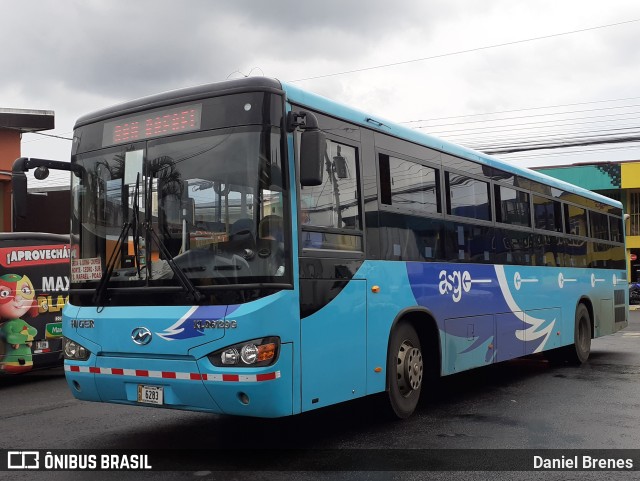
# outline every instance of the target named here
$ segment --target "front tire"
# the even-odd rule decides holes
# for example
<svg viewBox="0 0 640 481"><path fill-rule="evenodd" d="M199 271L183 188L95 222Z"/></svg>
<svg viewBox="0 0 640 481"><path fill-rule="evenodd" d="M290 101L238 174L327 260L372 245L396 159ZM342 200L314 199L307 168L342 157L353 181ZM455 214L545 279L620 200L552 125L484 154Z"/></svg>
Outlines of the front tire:
<svg viewBox="0 0 640 481"><path fill-rule="evenodd" d="M424 373L424 364L420 341L415 329L408 323L402 322L396 326L392 332L389 345L387 364L387 379L389 407L395 416L402 419L407 418L413 413L418 404L423 383Z"/></svg>

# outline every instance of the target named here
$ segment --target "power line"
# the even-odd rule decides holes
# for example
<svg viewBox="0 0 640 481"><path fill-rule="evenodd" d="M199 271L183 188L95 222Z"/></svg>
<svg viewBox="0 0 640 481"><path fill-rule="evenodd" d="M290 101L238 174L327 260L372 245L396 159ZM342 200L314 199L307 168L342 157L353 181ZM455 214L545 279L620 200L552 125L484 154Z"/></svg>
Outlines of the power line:
<svg viewBox="0 0 640 481"><path fill-rule="evenodd" d="M71 138L65 137L57 135L44 133L42 132L28 132L30 133L44 136L49 137L61 139L70 141L74 140Z"/></svg>
<svg viewBox="0 0 640 481"><path fill-rule="evenodd" d="M511 132L507 129L499 132L508 132L502 135L497 132L487 132L487 135L477 134L475 137L469 134L458 136L438 136L456 143L491 143L503 141L509 142L543 138L563 138L567 136L586 135L615 135L622 132L637 131L640 127L636 124L624 124L618 128L608 127L597 129L582 130L578 129L570 129L568 125L560 128L552 128L543 130L536 128L535 130L527 129L516 129L525 132Z"/></svg>
<svg viewBox="0 0 640 481"><path fill-rule="evenodd" d="M356 69L311 77L304 78L293 80L289 80L289 82L299 82L355 73L419 62L480 51L507 46L525 43L552 38L601 29L632 23L640 21L640 18L631 20L570 31L526 39L508 42L452 52L415 59Z"/></svg>
<svg viewBox="0 0 640 481"><path fill-rule="evenodd" d="M527 111L558 108L594 104L598 103L619 102L629 100L635 100L640 99L640 97L627 97L627 98L604 100L598 100L594 101L563 104L547 106L532 107L509 110L482 113L466 114L425 119L404 121L398 123L403 124L434 121L441 120L447 120L452 119L494 115L508 113L513 113Z"/></svg>
<svg viewBox="0 0 640 481"><path fill-rule="evenodd" d="M619 118L621 114L608 115L562 119L521 123L517 123L509 125L499 126L492 126L488 128L472 128L429 132L430 135L435 135L444 136L448 134L453 134L466 132L487 133L495 133L509 131L540 129L546 126L557 126L561 127L568 126L607 123L619 121L636 120L640 118L636 116L634 117ZM602 119L607 117L607 120L588 120L591 119ZM415 127L418 128L429 128L427 127ZM579 120L587 120L585 121L577 121ZM612 120L610 117L614 117Z"/></svg>
<svg viewBox="0 0 640 481"><path fill-rule="evenodd" d="M481 123L485 124L488 122L505 122L513 120L527 119L539 117L557 116L578 113L598 112L606 110L623 109L636 107L640 107L640 104L632 104L628 105L596 108L592 109L577 110L573 110L561 112L555 112L529 115L523 116L509 117L494 119L489 119L477 120L462 122L458 122L425 126L418 126L412 128L430 128L443 127ZM626 113L613 114L616 115L623 115L636 112L628 112ZM572 120L570 119L558 119L561 120Z"/></svg>
<svg viewBox="0 0 640 481"><path fill-rule="evenodd" d="M34 131L30 132L24 132L23 129L17 127L1 126L0 127L0 128L4 129L20 131L24 134L33 134L62 139L70 141L74 140L72 138L64 137L59 135L51 134L46 134L48 133Z"/></svg>
<svg viewBox="0 0 640 481"><path fill-rule="evenodd" d="M617 137L613 137L602 139L595 138L584 140L577 140L558 143L531 143L519 146L517 145L494 148L489 147L482 150L485 153L489 155L506 154L520 152L540 150L550 150L562 148L578 147L596 145L631 143L640 142L640 135L632 135L634 136Z"/></svg>
<svg viewBox="0 0 640 481"><path fill-rule="evenodd" d="M478 137L466 139L462 139L459 137L455 137L455 143L463 143L466 145L475 145L485 143L497 145L505 144L516 141L520 142L533 140L546 139L559 141L573 138L568 136L582 137L586 136L603 135L618 135L622 133L628 134L640 130L640 126L631 126L629 127L613 128L594 130L555 130L552 132L542 132L537 135L527 135L521 136L511 135L507 135L500 137ZM482 150L477 147L476 150Z"/></svg>
<svg viewBox="0 0 640 481"><path fill-rule="evenodd" d="M26 132L24 133L41 135L43 136L57 138L65 140L74 140L71 138L61 136L63 135L71 133L73 132L71 131L69 132L65 132L60 135L48 134L41 132ZM44 139L34 139L32 140L24 141L21 143L28 143L42 140L46 140Z"/></svg>
<svg viewBox="0 0 640 481"><path fill-rule="evenodd" d="M629 145L631 146L609 147L598 149L597 148L591 149L584 149L574 150L569 147L567 152L540 153L536 153L528 155L514 155L506 154L496 155L504 161L518 160L519 161L542 157L556 157L588 153L613 151L620 150L632 150L639 149L640 145ZM637 160L637 158L633 159L627 159L630 160Z"/></svg>
<svg viewBox="0 0 640 481"><path fill-rule="evenodd" d="M465 145L473 145L474 150L484 150L488 148L494 149L509 146L521 146L544 142L551 143L570 142L579 141L587 139L591 140L596 139L608 139L619 138L623 135L629 136L634 135L640 135L640 127L631 127L627 129L615 129L611 131L593 131L572 133L572 135L554 135L554 134L516 138L494 139L482 139L471 142L466 142Z"/></svg>

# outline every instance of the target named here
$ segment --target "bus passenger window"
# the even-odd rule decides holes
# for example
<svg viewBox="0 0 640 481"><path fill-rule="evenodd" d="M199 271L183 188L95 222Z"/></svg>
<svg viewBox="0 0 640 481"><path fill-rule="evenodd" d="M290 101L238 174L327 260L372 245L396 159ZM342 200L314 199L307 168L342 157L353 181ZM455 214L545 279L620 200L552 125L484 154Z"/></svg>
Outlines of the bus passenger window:
<svg viewBox="0 0 640 481"><path fill-rule="evenodd" d="M381 153L379 157L381 180L381 203L388 205L400 206L422 212L436 213L440 212L440 197L439 174L436 169L413 162L404 160Z"/></svg>
<svg viewBox="0 0 640 481"><path fill-rule="evenodd" d="M541 196L533 195L533 202L535 225L536 228L555 232L562 232L563 228L562 223L561 203Z"/></svg>
<svg viewBox="0 0 640 481"><path fill-rule="evenodd" d="M449 214L481 220L491 220L491 210L489 204L489 184L485 182L457 174L446 172L447 197Z"/></svg>

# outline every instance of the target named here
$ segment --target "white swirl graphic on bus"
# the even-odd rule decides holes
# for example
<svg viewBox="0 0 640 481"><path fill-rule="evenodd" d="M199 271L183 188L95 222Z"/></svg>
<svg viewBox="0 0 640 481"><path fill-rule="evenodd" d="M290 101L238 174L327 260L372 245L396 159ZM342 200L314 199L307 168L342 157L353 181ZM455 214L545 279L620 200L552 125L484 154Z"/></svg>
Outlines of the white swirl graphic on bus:
<svg viewBox="0 0 640 481"><path fill-rule="evenodd" d="M471 274L467 271L453 271L450 275L446 270L442 270L439 274L440 283L439 284L439 292L443 295L451 293L452 300L456 303L460 301L463 292L470 292L472 284L477 283L492 283L491 279L472 279Z"/></svg>

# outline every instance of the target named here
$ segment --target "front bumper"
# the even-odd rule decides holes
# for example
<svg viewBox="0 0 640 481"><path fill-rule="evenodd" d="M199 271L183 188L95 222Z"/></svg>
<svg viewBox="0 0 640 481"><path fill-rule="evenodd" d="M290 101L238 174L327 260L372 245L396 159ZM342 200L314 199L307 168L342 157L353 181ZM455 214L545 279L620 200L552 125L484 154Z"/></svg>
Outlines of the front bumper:
<svg viewBox="0 0 640 481"><path fill-rule="evenodd" d="M124 357L92 356L85 362L65 360L65 374L71 391L75 397L82 400L199 411L223 414L263 417L278 417L291 415L293 411L292 371L293 351L292 344L282 344L279 358L273 365L260 368L219 368L212 365L206 357L196 360L174 359L149 359ZM138 385L162 386L164 395L163 405L158 406L137 402Z"/></svg>

